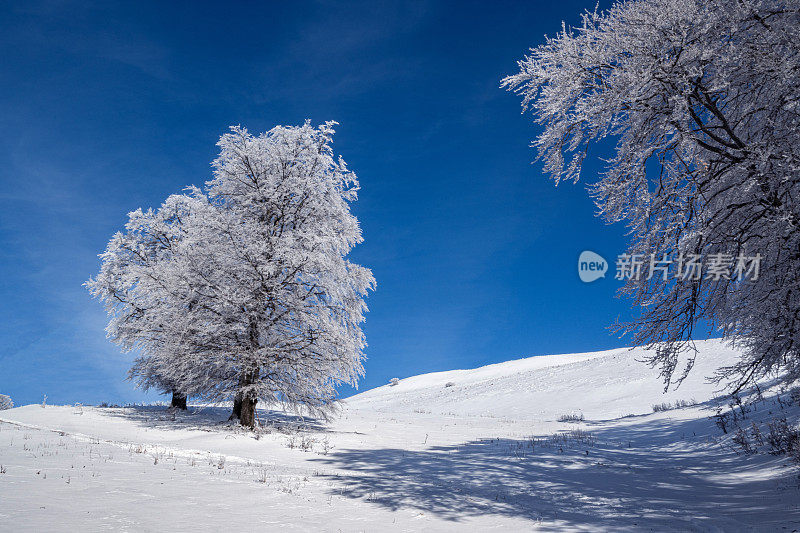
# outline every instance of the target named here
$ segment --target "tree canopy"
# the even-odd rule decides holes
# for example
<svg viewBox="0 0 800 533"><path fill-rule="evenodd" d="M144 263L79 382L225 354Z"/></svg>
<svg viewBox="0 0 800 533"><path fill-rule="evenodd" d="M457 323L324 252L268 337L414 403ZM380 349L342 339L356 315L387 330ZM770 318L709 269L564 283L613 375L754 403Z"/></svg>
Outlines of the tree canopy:
<svg viewBox="0 0 800 533"><path fill-rule="evenodd" d="M184 194L170 196L158 210L132 211L124 232L114 235L103 255L101 273L87 284L91 293L103 301L111 318L107 330L110 338L125 349L140 352L130 375L142 386L212 399L235 399L249 407L248 418L252 418L257 400L303 408L322 416L334 409L337 383L355 383L363 371L365 340L361 326L367 308L363 298L375 285L370 270L348 261L345 256L363 239L357 219L350 213L349 203L357 199L358 181L341 158L335 158L331 146L334 122L314 128L308 122L298 127L277 127L257 137L236 126L219 140L220 155L213 163L214 175L203 190L193 187Z"/></svg>
<svg viewBox="0 0 800 533"><path fill-rule="evenodd" d="M641 311L632 322L617 325L619 331L633 334L634 342L656 348L649 362L660 367L667 386L681 380L691 368L695 357L691 341L702 321L745 350L739 364L719 370L718 380L733 378L735 390L774 371L789 380L800 377L800 242L798 198L800 191L800 86L800 3L795 0L635 0L616 3L608 12L586 12L579 27L567 28L534 49L519 63L519 72L503 80L503 86L522 95L523 111L530 112L541 129L533 144L544 167L555 180L579 180L590 146L609 141L615 143L604 173L589 186L601 214L609 222L625 221L631 233L628 254L647 258L760 255L762 268L757 280L731 277L628 279L621 292L631 297Z"/></svg>

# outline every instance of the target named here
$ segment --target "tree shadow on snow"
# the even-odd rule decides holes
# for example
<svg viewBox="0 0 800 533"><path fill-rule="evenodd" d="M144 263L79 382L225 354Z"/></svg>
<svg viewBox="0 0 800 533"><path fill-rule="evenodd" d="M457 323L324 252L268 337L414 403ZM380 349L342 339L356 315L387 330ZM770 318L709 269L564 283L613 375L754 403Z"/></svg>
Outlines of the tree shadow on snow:
<svg viewBox="0 0 800 533"><path fill-rule="evenodd" d="M504 515L557 524L553 529L628 529L687 530L746 529L746 525L778 530L791 519L795 524L800 517L796 507L781 503L775 480L759 480L757 476L746 476L775 458L761 456L741 457L711 441L709 437L720 434L708 420L675 421L668 419L630 421L624 425L592 430L594 446L579 437L559 443L548 437L524 439L483 439L450 446L432 446L419 452L393 448L341 450L315 460L328 466L354 471L350 476L331 476L338 487L331 492L369 501L392 510L411 508L455 521L471 516ZM785 472L784 488L794 493L783 500L796 498L796 483L791 483L792 473Z"/></svg>
<svg viewBox="0 0 800 533"><path fill-rule="evenodd" d="M152 405L143 405L118 408L96 408L108 416L116 417L135 422L144 427L169 430L194 430L214 432L227 428L244 429L239 426L238 421L229 421L232 407L212 406L190 406L187 411L172 409L166 406ZM257 419L261 429L284 431L295 431L299 429L311 431L326 432L327 428L321 420L311 417L306 417L280 411L265 409L257 409Z"/></svg>

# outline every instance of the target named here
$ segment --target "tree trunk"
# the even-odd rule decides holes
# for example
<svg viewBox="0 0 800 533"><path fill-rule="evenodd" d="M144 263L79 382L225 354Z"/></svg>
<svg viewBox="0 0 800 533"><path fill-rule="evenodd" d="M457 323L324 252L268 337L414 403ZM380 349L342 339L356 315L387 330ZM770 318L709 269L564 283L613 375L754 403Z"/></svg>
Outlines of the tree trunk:
<svg viewBox="0 0 800 533"><path fill-rule="evenodd" d="M230 415L229 420L233 420L236 419L241 420L242 404L242 399L241 395L237 393L234 399L233 408L232 414Z"/></svg>
<svg viewBox="0 0 800 533"><path fill-rule="evenodd" d="M241 404L241 413L239 418L242 426L252 429L255 427L255 419L257 399L244 398Z"/></svg>
<svg viewBox="0 0 800 533"><path fill-rule="evenodd" d="M172 397L171 408L177 408L183 410L187 410L187 395L183 394L173 390Z"/></svg>
<svg viewBox="0 0 800 533"><path fill-rule="evenodd" d="M240 392L235 393L232 413L229 418L229 420L239 419L241 425L250 428L255 428L255 419L257 398L253 398L245 397L245 394L241 392L241 389L253 384L255 380L256 373L243 372L240 377L239 382Z"/></svg>
<svg viewBox="0 0 800 533"><path fill-rule="evenodd" d="M241 392L237 392L234 397L233 409L232 413L229 418L229 421L234 419L241 420L242 404L242 399L243 397ZM239 378L239 389L249 384L246 373L242 373Z"/></svg>

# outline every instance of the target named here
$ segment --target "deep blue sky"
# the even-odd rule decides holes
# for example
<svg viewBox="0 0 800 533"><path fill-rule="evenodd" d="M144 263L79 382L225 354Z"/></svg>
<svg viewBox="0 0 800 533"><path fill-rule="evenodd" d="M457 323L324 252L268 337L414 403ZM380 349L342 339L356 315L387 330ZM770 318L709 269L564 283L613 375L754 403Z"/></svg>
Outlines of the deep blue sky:
<svg viewBox="0 0 800 533"><path fill-rule="evenodd" d="M534 355L604 349L624 344L605 329L618 316L628 316L629 304L612 297L619 283L609 278L586 286L577 279L576 259L587 248L612 257L623 249L624 227L601 224L582 184L555 187L542 173L528 144L537 132L529 117L520 115L519 98L498 88L501 77L512 73L524 52L595 4L590 2L366 2L342 7L338 2L212 3L131 3L117 7L61 2L4 4L0 9L0 195L0 390L20 404L39 401L45 393L51 403L150 400L124 379L130 358L104 338L105 312L81 285L100 268L97 255L135 207L157 206L167 195L208 180L217 138L233 123L259 133L277 124L339 120L335 147L361 179L362 191L355 208L367 240L353 254L354 260L373 269L378 282L366 324L369 349L362 389L384 384L389 378L478 365ZM600 166L588 167L590 180Z"/></svg>

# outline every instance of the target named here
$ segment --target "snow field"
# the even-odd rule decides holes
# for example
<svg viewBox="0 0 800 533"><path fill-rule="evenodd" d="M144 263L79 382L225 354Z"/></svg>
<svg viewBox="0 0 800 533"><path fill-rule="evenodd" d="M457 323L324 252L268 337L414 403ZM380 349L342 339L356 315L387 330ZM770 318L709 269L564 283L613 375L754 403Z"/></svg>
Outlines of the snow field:
<svg viewBox="0 0 800 533"><path fill-rule="evenodd" d="M783 456L741 455L710 418L718 404L715 388L703 378L720 365L732 361L737 354L716 340L700 343L697 369L680 389L664 394L654 371L636 361L639 349L538 357L479 368L416 376L346 399L339 417L329 423L274 411L260 411L262 426L255 434L227 423L228 408L195 406L187 413L173 413L162 407L111 408L23 406L0 414L0 530L173 531L237 530L362 531L610 531L789 531L800 526L797 473ZM780 407L770 391L749 416L759 422L780 412L797 421L798 405ZM652 405L682 401L697 404L653 413ZM559 422L562 415L583 415L584 421Z"/></svg>

